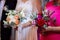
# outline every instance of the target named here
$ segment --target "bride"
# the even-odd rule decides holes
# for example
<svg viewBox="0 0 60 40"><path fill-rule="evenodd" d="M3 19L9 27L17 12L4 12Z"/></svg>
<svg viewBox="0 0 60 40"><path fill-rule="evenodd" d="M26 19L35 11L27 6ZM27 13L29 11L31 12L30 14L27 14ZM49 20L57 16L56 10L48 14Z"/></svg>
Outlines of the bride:
<svg viewBox="0 0 60 40"><path fill-rule="evenodd" d="M38 13L39 10L40 12L40 7L39 1L35 0L17 0L16 11L18 12L22 10L24 8L25 8L23 12L24 12L25 16L26 19L22 20L22 22L20 22L19 26L18 24L18 30L16 30L16 40L37 40L37 29L39 28L34 25L32 25L32 23L33 19L30 18L30 14L31 16L33 12ZM37 5L38 3L39 5Z"/></svg>

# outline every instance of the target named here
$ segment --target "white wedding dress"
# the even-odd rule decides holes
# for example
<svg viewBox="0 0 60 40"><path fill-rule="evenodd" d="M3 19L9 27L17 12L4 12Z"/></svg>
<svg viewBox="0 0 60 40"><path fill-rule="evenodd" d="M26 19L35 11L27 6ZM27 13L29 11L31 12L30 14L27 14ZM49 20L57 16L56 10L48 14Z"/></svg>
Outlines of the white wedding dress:
<svg viewBox="0 0 60 40"><path fill-rule="evenodd" d="M32 5L31 0L26 1L24 4L21 0L20 2L21 3L16 6L19 7L22 9L25 7L25 10L23 11L25 14L25 18L27 18L21 21L23 22L20 22L19 26L18 24L18 29L16 33L17 33L16 36L16 40L37 40L37 29L39 29L35 26L31 25L32 26L27 26L27 27L22 29L22 24L23 24L29 21L33 21L30 17L30 15L32 15L33 6Z"/></svg>

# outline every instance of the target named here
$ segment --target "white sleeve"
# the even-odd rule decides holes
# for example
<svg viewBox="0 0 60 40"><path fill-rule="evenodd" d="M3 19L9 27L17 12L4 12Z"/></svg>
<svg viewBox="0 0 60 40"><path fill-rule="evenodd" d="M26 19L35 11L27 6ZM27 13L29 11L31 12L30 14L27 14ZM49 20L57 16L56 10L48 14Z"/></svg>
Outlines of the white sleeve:
<svg viewBox="0 0 60 40"><path fill-rule="evenodd" d="M2 0L0 3L0 19L1 21L2 12L5 2L6 1Z"/></svg>

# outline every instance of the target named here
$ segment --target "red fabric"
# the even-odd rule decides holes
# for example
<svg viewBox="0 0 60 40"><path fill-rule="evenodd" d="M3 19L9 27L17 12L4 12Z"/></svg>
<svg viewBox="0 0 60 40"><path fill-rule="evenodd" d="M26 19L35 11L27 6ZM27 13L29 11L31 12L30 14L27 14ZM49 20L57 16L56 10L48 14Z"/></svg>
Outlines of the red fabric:
<svg viewBox="0 0 60 40"><path fill-rule="evenodd" d="M42 27L45 23L46 22L42 19L38 19L37 22L38 26Z"/></svg>
<svg viewBox="0 0 60 40"><path fill-rule="evenodd" d="M38 16L36 21L39 27L43 26L45 23L45 22L42 18L42 13L38 13L38 15L36 16Z"/></svg>

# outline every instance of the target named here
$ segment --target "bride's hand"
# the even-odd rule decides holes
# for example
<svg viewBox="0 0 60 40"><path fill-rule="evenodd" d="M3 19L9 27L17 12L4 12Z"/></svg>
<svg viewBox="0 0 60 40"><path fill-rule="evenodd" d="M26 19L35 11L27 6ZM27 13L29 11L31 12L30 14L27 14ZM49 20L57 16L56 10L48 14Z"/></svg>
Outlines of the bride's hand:
<svg viewBox="0 0 60 40"><path fill-rule="evenodd" d="M8 7L7 5L3 7L3 10L9 12Z"/></svg>
<svg viewBox="0 0 60 40"><path fill-rule="evenodd" d="M18 27L17 25L14 25L13 29L14 27L14 29Z"/></svg>
<svg viewBox="0 0 60 40"><path fill-rule="evenodd" d="M32 25L32 21L28 21L28 22L23 24L23 28L27 27L28 26Z"/></svg>

